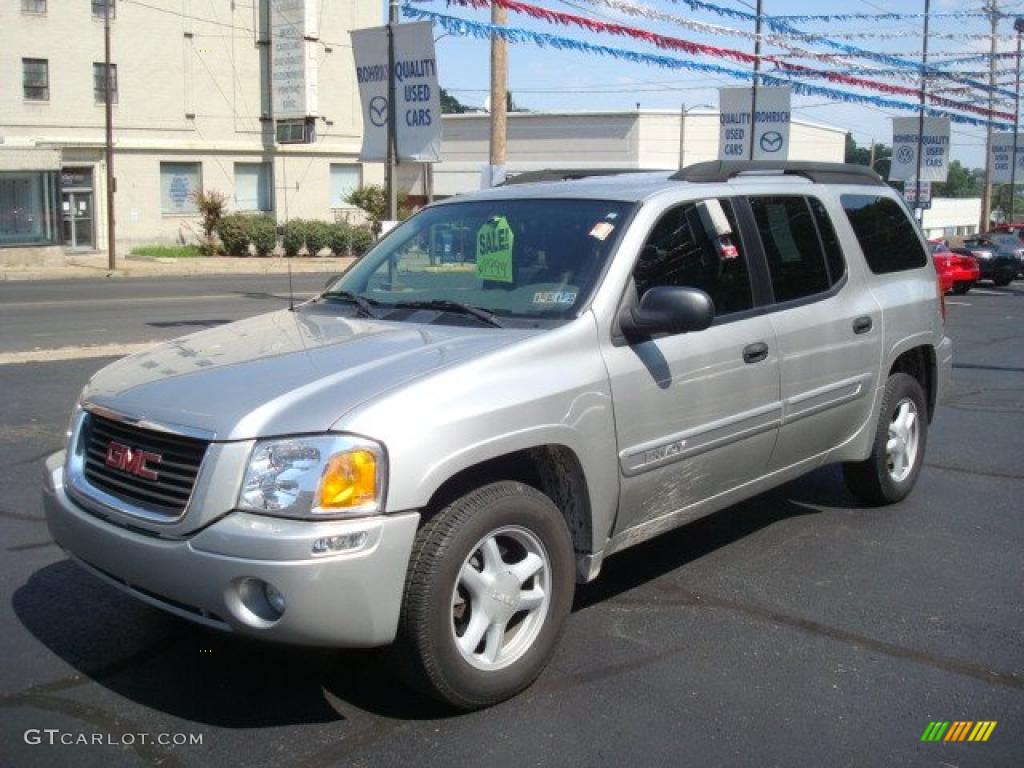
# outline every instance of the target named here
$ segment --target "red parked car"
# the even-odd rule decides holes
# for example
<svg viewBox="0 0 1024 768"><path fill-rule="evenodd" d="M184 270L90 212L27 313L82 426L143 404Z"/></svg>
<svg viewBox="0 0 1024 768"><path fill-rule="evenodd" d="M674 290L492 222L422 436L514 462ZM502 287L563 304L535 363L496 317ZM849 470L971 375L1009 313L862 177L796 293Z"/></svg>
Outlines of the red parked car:
<svg viewBox="0 0 1024 768"><path fill-rule="evenodd" d="M951 292L958 295L964 295L975 285L980 278L980 267L978 262L974 257L954 252L942 240L933 240L929 242L933 257L933 262L939 277L943 293Z"/></svg>

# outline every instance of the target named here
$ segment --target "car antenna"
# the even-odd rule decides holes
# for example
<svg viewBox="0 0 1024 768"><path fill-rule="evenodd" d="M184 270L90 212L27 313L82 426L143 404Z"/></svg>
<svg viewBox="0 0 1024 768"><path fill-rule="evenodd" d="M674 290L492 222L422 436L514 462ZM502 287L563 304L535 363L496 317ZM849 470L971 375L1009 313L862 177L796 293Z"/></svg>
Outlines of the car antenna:
<svg viewBox="0 0 1024 768"><path fill-rule="evenodd" d="M288 261L288 273L289 295L289 311L293 312L295 311L293 286L292 279L292 274L291 263L292 262Z"/></svg>

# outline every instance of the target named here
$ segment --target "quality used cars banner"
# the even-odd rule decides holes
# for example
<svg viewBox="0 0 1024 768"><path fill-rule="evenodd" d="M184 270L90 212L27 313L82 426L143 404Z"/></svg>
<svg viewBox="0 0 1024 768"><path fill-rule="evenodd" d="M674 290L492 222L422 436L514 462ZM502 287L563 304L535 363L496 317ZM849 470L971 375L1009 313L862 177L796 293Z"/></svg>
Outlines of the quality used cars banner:
<svg viewBox="0 0 1024 768"><path fill-rule="evenodd" d="M436 59L431 21L394 25L395 126L399 159L420 162L436 162L440 160L441 129L441 114ZM359 160L377 162L386 160L389 110L388 49L388 27L384 26L352 31L351 35L363 115L363 143Z"/></svg>
<svg viewBox="0 0 1024 768"><path fill-rule="evenodd" d="M791 113L791 89L787 87L757 88L756 120L751 121L751 109L753 105L752 88L719 88L720 112L720 131L719 160L749 160L751 143L750 130L754 125L754 160L787 160L788 153Z"/></svg>

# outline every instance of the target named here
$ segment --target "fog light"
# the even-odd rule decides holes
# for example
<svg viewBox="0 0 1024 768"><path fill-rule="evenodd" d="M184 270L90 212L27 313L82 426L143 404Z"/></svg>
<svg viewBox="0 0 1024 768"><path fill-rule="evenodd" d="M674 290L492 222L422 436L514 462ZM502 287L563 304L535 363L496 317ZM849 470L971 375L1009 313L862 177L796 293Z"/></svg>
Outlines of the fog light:
<svg viewBox="0 0 1024 768"><path fill-rule="evenodd" d="M275 587L269 583L264 583L264 593L268 604L279 616L284 614L286 605L284 595Z"/></svg>
<svg viewBox="0 0 1024 768"><path fill-rule="evenodd" d="M315 555L330 554L359 548L366 542L368 535L366 531L361 531L356 533L352 533L319 538L313 541L312 552Z"/></svg>

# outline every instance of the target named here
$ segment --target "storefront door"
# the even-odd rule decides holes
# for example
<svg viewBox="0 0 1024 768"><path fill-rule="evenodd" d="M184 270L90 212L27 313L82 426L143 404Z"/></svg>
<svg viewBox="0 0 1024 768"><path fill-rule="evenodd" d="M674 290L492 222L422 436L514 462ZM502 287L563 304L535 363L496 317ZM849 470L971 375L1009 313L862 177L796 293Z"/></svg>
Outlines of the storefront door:
<svg viewBox="0 0 1024 768"><path fill-rule="evenodd" d="M62 173L62 220L64 245L72 248L87 249L94 248L94 211L91 169L66 169Z"/></svg>

